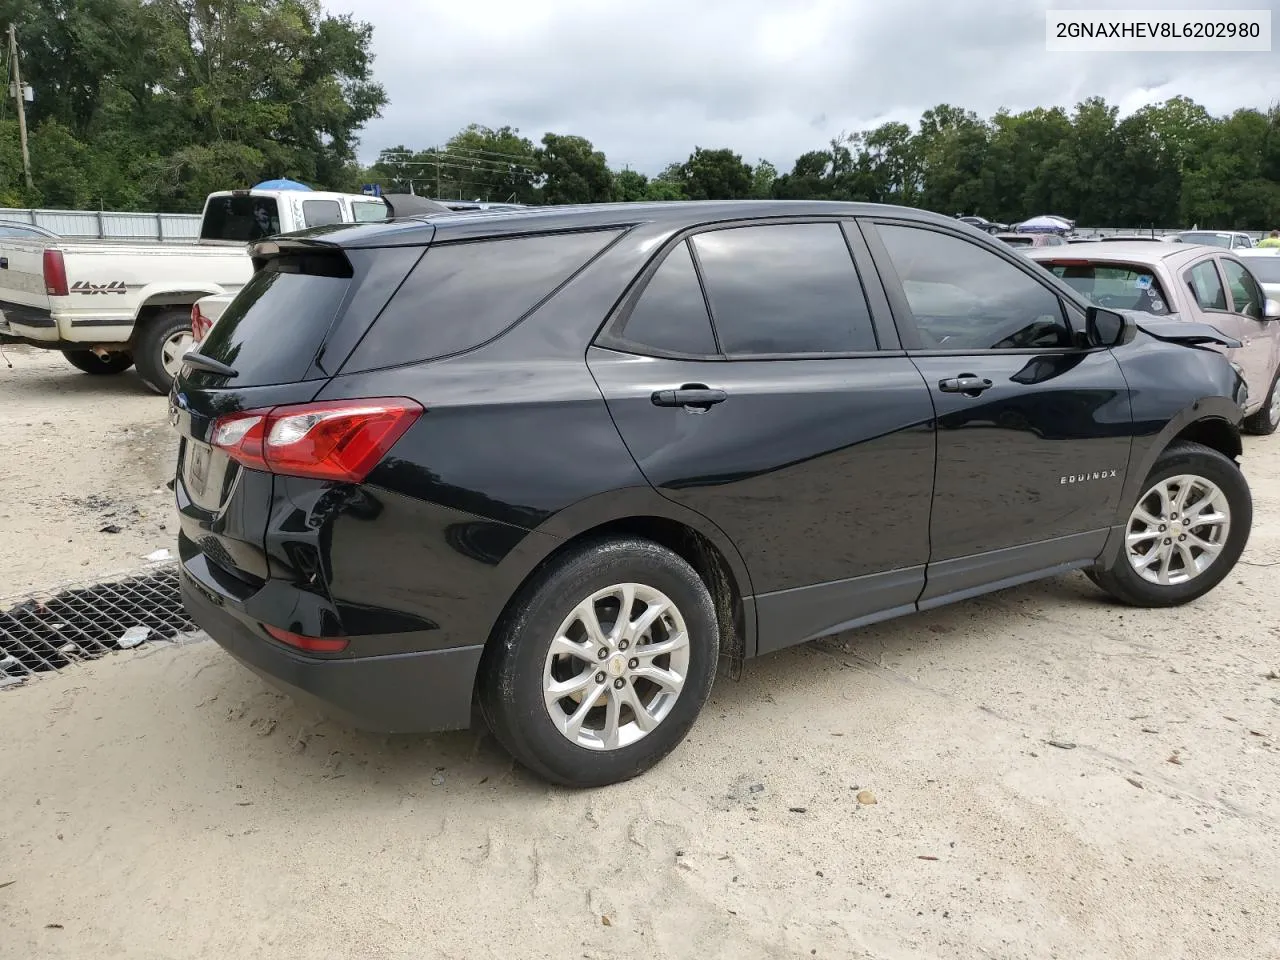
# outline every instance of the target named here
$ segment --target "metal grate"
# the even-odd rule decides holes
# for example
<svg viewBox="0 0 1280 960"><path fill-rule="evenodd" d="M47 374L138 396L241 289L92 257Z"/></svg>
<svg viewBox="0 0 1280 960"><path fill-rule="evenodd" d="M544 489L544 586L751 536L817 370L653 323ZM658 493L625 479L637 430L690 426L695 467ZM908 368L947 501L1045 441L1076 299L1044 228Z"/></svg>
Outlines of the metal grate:
<svg viewBox="0 0 1280 960"><path fill-rule="evenodd" d="M148 641L169 640L197 629L185 612L180 596L176 565L87 586L68 587L35 595L0 611L0 687L19 683L34 674L61 669L75 662L93 659L115 650L130 649Z"/></svg>

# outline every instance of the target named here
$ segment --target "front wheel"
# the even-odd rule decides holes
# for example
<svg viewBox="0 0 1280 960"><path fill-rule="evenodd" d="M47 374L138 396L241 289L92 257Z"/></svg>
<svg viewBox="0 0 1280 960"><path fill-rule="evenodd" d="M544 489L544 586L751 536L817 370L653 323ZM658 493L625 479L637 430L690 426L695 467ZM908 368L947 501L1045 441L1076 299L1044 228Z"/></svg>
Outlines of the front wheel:
<svg viewBox="0 0 1280 960"><path fill-rule="evenodd" d="M627 538L590 543L569 554L521 592L492 641L482 667L478 690L482 713L498 741L523 765L550 782L573 787L605 786L635 777L665 757L684 739L710 693L718 657L719 633L710 592L693 568L677 554L650 541Z"/></svg>
<svg viewBox="0 0 1280 960"><path fill-rule="evenodd" d="M86 373L94 375L112 375L122 373L134 365L133 356L127 351L111 352L103 356L89 350L62 350L64 356L71 365Z"/></svg>
<svg viewBox="0 0 1280 960"><path fill-rule="evenodd" d="M1245 431L1254 435L1269 435L1275 433L1280 426L1280 371L1274 378L1269 392L1261 408L1243 422L1242 426Z"/></svg>
<svg viewBox="0 0 1280 960"><path fill-rule="evenodd" d="M1206 594L1227 576L1242 554L1250 534L1252 518L1252 500L1249 486L1236 463L1216 450L1194 443L1175 443L1159 456L1126 522L1124 544L1109 566L1088 571L1091 579L1118 600L1140 607L1166 607L1188 603Z"/></svg>

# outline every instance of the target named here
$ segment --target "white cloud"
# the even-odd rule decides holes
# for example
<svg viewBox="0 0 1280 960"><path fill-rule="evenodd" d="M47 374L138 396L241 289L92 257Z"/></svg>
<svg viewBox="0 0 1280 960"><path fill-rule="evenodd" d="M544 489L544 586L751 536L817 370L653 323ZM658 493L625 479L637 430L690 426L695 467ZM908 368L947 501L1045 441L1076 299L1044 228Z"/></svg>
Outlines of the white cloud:
<svg viewBox="0 0 1280 960"><path fill-rule="evenodd" d="M649 173L688 155L694 146L734 148L750 162L765 156L785 171L799 153L818 148L841 131L862 129L890 119L914 122L925 109L944 101L988 116L1000 107L1070 106L1086 96L1100 95L1126 112L1181 93L1217 113L1280 101L1280 52L1245 54L1079 54L1046 52L1044 12L1051 7L1091 9L1122 6L1114 0L691 0L416 0L326 0L328 7L374 24L375 75L387 88L391 104L365 130L361 157L370 161L381 147L402 143L415 149L441 143L468 123L515 126L536 142L547 131L587 136L617 168L625 164ZM1213 8L1224 0L1124 0L1124 8ZM1280 25L1280 0L1228 0L1232 8L1270 9Z"/></svg>

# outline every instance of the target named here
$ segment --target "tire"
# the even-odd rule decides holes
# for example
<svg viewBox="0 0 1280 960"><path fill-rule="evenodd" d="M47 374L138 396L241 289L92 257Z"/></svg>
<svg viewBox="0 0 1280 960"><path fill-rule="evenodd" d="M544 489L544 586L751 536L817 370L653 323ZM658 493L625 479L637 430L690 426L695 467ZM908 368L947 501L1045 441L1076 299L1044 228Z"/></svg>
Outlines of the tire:
<svg viewBox="0 0 1280 960"><path fill-rule="evenodd" d="M178 365L175 360L167 364L166 357L179 356L194 345L191 329L190 311L179 308L168 308L153 314L140 323L133 342L133 353L137 366L139 376L147 387L159 394L167 394L172 384ZM186 345L184 349L181 345L184 331Z"/></svg>
<svg viewBox="0 0 1280 960"><path fill-rule="evenodd" d="M1236 462L1217 451L1197 443L1176 442L1160 455L1143 485L1143 492L1125 522L1125 541L1109 567L1089 570L1089 578L1119 601L1143 607L1170 607L1194 601L1211 590L1227 576L1242 554L1251 531L1252 499L1248 485ZM1189 520L1179 510L1162 507L1156 491L1162 488L1176 496L1169 506L1177 508L1177 494L1190 498L1190 506L1197 511ZM1165 546L1167 559L1157 557L1147 567L1150 575L1158 580L1163 572L1166 582L1154 582L1138 571L1137 564ZM1187 538L1187 554L1173 536L1161 539L1155 523L1164 520L1165 532ZM1196 518L1222 516L1228 519L1224 538L1221 522L1196 524ZM1210 542L1219 548L1215 556L1195 544ZM1145 523L1138 514L1143 507L1153 522ZM1164 485L1175 478L1193 478L1184 483ZM1130 547L1129 537L1134 533L1142 537ZM1187 578L1187 570L1198 570Z"/></svg>
<svg viewBox="0 0 1280 960"><path fill-rule="evenodd" d="M111 375L123 373L135 364L132 355L129 351L110 352L105 358L89 350L70 350L61 352L71 365L84 372L93 375Z"/></svg>
<svg viewBox="0 0 1280 960"><path fill-rule="evenodd" d="M627 538L590 542L556 562L518 594L491 641L481 666L478 694L483 717L497 739L516 760L540 777L559 785L579 788L603 786L629 780L655 765L684 740L710 693L718 661L719 633L711 593L693 568L674 552L644 539ZM624 587L633 588L632 623L638 625L646 612L666 599L673 606L651 627L628 640L613 630ZM589 638L580 611L595 610L603 644L586 642L574 652L552 652L553 640L563 637L575 642ZM684 683L674 694L640 674L651 667L663 668L668 681L683 669ZM548 704L543 690L551 680L579 688ZM573 732L568 718L589 695L594 705ZM646 645L674 643L674 654L645 655ZM651 726L646 733L628 699L635 696ZM688 640L682 648L678 642L681 631ZM605 660L598 657L602 648L611 653ZM616 732L610 743L609 718Z"/></svg>
<svg viewBox="0 0 1280 960"><path fill-rule="evenodd" d="M1242 426L1243 430L1250 434L1263 436L1273 434L1280 426L1280 371L1273 379L1270 389L1262 406L1259 410L1243 421Z"/></svg>

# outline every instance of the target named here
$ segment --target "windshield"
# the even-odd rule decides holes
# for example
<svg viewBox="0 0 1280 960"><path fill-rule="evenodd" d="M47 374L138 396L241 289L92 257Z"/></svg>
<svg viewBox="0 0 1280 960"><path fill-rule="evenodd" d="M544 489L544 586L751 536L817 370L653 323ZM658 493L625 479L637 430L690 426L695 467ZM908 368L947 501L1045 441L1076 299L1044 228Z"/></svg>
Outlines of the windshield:
<svg viewBox="0 0 1280 960"><path fill-rule="evenodd" d="M209 198L201 226L200 239L243 242L251 242L281 233L279 212L276 199L270 196L230 195Z"/></svg>
<svg viewBox="0 0 1280 960"><path fill-rule="evenodd" d="M1050 262L1044 265L1053 273L1095 305L1107 308L1134 310L1159 315L1167 315L1173 311L1160 283L1150 269L1133 265L1063 264Z"/></svg>
<svg viewBox="0 0 1280 960"><path fill-rule="evenodd" d="M1188 232L1180 235L1182 242L1187 243L1217 246L1230 248L1231 243L1230 234L1223 234L1208 232Z"/></svg>
<svg viewBox="0 0 1280 960"><path fill-rule="evenodd" d="M1280 256L1252 256L1242 259L1248 268L1259 282L1267 284L1280 284Z"/></svg>

